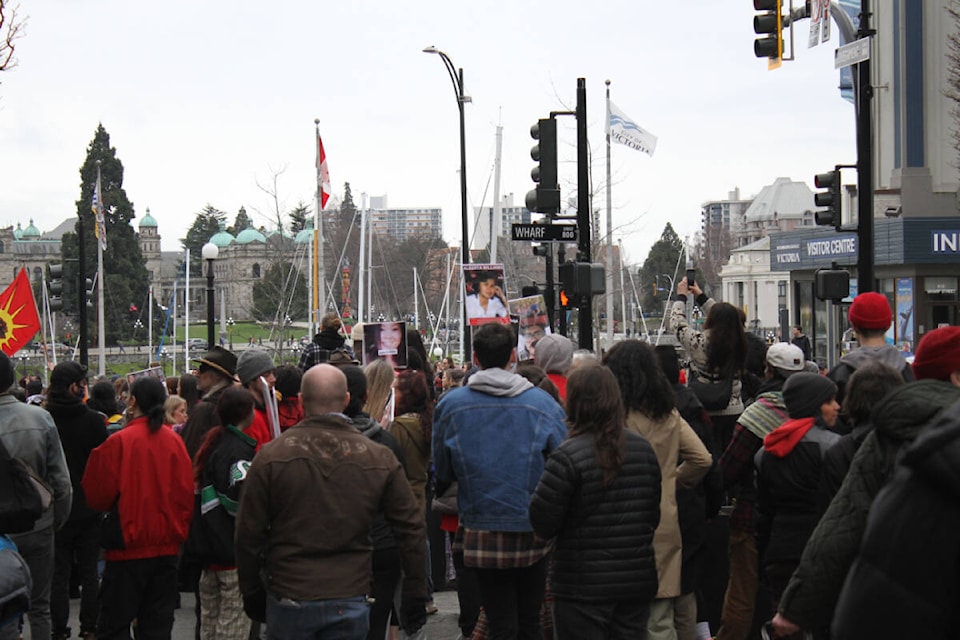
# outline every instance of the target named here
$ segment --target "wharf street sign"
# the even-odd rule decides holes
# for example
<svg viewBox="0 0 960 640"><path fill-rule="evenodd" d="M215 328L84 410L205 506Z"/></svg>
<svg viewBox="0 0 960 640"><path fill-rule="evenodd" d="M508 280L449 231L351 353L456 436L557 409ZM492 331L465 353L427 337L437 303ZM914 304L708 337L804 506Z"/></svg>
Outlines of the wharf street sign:
<svg viewBox="0 0 960 640"><path fill-rule="evenodd" d="M543 242L555 241L560 242L576 242L578 238L578 225L562 224L512 223L512 240Z"/></svg>

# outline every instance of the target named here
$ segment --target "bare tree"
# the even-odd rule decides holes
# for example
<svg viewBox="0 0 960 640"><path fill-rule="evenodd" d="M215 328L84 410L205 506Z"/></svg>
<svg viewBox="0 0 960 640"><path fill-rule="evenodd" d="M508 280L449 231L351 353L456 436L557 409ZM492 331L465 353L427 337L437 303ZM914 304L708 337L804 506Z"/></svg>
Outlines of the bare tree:
<svg viewBox="0 0 960 640"><path fill-rule="evenodd" d="M15 56L15 41L23 35L24 20L18 18L19 5L12 5L6 0L0 0L0 72L14 68L17 63Z"/></svg>

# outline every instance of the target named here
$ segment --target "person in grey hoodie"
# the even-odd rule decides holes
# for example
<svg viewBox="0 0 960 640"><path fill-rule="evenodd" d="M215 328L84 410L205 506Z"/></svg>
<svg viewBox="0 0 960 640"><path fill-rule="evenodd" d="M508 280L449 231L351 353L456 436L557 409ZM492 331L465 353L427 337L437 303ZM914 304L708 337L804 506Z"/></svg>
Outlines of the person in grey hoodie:
<svg viewBox="0 0 960 640"><path fill-rule="evenodd" d="M482 325L473 335L473 359L481 369L471 376L465 388L451 390L437 405L434 415L432 441L438 494L454 481L458 481L458 509L463 532L464 563L475 570L491 637L539 638L540 607L544 592L548 543L535 535L529 517L529 505L549 455L566 436L565 412L547 393L507 368L516 361L516 335L508 325L490 323Z"/></svg>

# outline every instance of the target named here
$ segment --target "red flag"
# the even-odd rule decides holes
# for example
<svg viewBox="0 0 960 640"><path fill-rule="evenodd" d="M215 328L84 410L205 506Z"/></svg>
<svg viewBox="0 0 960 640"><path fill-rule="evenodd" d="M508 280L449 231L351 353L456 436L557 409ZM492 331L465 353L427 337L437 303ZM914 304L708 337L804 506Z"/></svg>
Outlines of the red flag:
<svg viewBox="0 0 960 640"><path fill-rule="evenodd" d="M321 195L321 209L325 208L331 192L331 186L329 173L326 156L322 142L322 138L318 134L318 149L317 160L318 182Z"/></svg>
<svg viewBox="0 0 960 640"><path fill-rule="evenodd" d="M21 268L11 285L0 294L0 349L8 355L12 355L25 345L39 331L41 327L29 279L25 268Z"/></svg>

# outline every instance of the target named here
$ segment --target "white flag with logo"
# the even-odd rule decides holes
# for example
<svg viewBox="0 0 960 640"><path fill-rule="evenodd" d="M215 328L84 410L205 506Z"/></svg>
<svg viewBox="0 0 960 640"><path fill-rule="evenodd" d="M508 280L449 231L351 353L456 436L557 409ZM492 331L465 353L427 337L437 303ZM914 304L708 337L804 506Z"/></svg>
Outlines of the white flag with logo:
<svg viewBox="0 0 960 640"><path fill-rule="evenodd" d="M619 110L612 102L608 102L609 106L609 118L608 129L611 140L643 152L652 157L657 144L657 137L639 126Z"/></svg>

